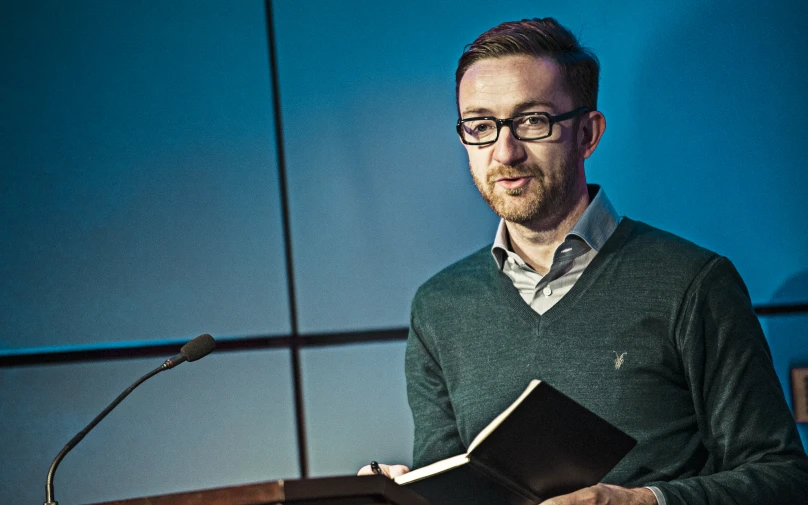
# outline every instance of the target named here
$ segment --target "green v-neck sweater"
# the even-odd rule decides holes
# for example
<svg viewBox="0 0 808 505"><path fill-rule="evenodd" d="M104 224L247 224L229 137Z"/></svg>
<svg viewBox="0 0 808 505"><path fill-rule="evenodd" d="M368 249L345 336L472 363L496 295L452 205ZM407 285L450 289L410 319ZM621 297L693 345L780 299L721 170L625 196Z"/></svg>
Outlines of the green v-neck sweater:
<svg viewBox="0 0 808 505"><path fill-rule="evenodd" d="M628 487L650 485L660 489L668 505L727 504L808 504L808 463L773 367L770 353L743 282L729 260L651 226L625 218L568 294L542 316L523 301L510 280L498 269L488 246L447 268L422 285L414 298L406 358L407 390L415 424L414 467L463 453L473 437L522 392L532 378L542 379L637 439L638 445L603 481Z"/></svg>

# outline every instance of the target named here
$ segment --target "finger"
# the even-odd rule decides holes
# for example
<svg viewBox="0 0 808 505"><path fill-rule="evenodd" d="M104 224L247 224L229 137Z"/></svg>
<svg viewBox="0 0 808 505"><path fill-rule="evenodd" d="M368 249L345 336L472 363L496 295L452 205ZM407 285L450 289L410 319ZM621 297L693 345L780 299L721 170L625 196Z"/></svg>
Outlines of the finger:
<svg viewBox="0 0 808 505"><path fill-rule="evenodd" d="M410 470L407 466L403 465L380 465L383 471L387 476L391 478L395 478L401 475L407 474Z"/></svg>
<svg viewBox="0 0 808 505"><path fill-rule="evenodd" d="M372 475L374 474L372 470L370 465L365 465L367 466L363 466L358 472L357 475L361 476L366 475Z"/></svg>
<svg viewBox="0 0 808 505"><path fill-rule="evenodd" d="M569 494L560 495L540 503L539 505L572 505L588 503L599 503L598 499L599 497L597 486L593 486L588 488L584 488Z"/></svg>

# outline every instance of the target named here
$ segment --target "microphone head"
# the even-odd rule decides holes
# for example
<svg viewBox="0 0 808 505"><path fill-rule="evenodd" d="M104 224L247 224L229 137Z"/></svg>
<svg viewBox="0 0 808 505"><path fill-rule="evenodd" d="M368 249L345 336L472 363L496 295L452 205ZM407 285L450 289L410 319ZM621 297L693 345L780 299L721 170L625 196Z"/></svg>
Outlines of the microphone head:
<svg viewBox="0 0 808 505"><path fill-rule="evenodd" d="M180 353L183 356L190 362L200 359L213 351L216 345L215 341L211 335L207 334L203 334L195 338L187 343L181 348Z"/></svg>

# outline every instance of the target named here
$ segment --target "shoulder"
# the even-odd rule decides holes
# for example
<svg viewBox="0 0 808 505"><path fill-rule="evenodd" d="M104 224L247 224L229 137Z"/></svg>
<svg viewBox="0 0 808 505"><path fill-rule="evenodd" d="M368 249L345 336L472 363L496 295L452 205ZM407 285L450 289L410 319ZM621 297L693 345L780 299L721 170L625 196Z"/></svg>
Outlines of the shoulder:
<svg viewBox="0 0 808 505"><path fill-rule="evenodd" d="M467 293L477 291L481 285L489 284L496 271L496 264L491 253L491 245L488 245L445 268L436 274L419 287L414 298L413 308L423 303L448 296L457 297Z"/></svg>
<svg viewBox="0 0 808 505"><path fill-rule="evenodd" d="M682 237L640 221L636 221L624 217L626 224L633 225L628 238L636 246L641 247L652 253L665 254L673 259L680 258L685 259L715 256L715 252L698 245Z"/></svg>
<svg viewBox="0 0 808 505"><path fill-rule="evenodd" d="M705 279L705 273L711 271L717 264L726 261L721 256L682 237L639 221L623 218L620 224L593 261L591 267L597 264L599 273L613 292L623 289L627 296L637 297L651 303L656 300L664 302L667 310L676 312L693 289L699 287Z"/></svg>
<svg viewBox="0 0 808 505"><path fill-rule="evenodd" d="M628 220L633 229L628 234L621 252L628 251L625 255L630 268L645 286L643 290L659 289L671 293L680 292L684 311L680 313L685 315L695 310L703 310L706 298L717 304L727 303L752 313L751 303L747 289L740 275L731 261L727 258L681 237L640 222Z"/></svg>
<svg viewBox="0 0 808 505"><path fill-rule="evenodd" d="M694 275L721 258L718 254L706 248L700 246L684 238L642 222L624 218L614 235L622 234L622 236L615 237L619 243L612 249L618 249L625 259L633 261L639 266L645 265L650 268L665 271L677 271L681 274L688 274Z"/></svg>

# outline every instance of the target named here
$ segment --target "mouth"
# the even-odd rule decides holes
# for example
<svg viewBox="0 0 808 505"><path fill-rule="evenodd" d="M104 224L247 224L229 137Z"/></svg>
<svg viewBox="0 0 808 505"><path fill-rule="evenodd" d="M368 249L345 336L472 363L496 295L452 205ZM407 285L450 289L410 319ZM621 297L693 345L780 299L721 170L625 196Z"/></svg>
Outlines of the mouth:
<svg viewBox="0 0 808 505"><path fill-rule="evenodd" d="M507 190L517 189L523 187L529 183L532 178L531 176L518 176L516 177L500 177L495 181L498 186L502 187Z"/></svg>

